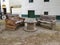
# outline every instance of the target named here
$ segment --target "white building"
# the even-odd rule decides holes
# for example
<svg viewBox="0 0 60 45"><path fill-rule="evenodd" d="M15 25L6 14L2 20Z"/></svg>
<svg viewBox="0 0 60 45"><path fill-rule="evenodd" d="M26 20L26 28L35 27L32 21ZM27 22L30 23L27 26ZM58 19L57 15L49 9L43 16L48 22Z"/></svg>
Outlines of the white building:
<svg viewBox="0 0 60 45"><path fill-rule="evenodd" d="M29 16L29 17L34 17L35 14L37 16L46 14L45 15L57 15L59 19L60 18L59 16L60 16L60 0L1 0L1 10L2 10L2 13L5 10L5 13L19 14L20 16L25 16L26 17L26 16ZM5 9L4 9L5 8Z"/></svg>

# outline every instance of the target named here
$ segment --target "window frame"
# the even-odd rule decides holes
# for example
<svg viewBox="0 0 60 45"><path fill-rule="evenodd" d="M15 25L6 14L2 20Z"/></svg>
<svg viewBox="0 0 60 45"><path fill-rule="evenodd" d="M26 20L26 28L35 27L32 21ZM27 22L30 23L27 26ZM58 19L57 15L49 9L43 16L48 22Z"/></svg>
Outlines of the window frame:
<svg viewBox="0 0 60 45"><path fill-rule="evenodd" d="M48 11L44 11L44 15L48 15L50 13Z"/></svg>
<svg viewBox="0 0 60 45"><path fill-rule="evenodd" d="M35 10L28 10L28 17L30 18L34 18L35 16Z"/></svg>
<svg viewBox="0 0 60 45"><path fill-rule="evenodd" d="M44 2L49 2L51 0L44 0Z"/></svg>

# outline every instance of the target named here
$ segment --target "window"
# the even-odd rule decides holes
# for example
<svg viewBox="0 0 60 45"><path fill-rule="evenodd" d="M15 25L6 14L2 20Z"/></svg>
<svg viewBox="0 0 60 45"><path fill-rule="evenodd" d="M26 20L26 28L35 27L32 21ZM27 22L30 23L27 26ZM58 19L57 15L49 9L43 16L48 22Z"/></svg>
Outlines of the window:
<svg viewBox="0 0 60 45"><path fill-rule="evenodd" d="M29 0L29 3L33 3L33 0Z"/></svg>
<svg viewBox="0 0 60 45"><path fill-rule="evenodd" d="M44 15L48 15L48 11L46 11L45 10Z"/></svg>
<svg viewBox="0 0 60 45"><path fill-rule="evenodd" d="M44 2L49 2L49 0L44 0Z"/></svg>
<svg viewBox="0 0 60 45"><path fill-rule="evenodd" d="M35 16L35 11L33 10L28 10L28 17L30 18L34 18Z"/></svg>

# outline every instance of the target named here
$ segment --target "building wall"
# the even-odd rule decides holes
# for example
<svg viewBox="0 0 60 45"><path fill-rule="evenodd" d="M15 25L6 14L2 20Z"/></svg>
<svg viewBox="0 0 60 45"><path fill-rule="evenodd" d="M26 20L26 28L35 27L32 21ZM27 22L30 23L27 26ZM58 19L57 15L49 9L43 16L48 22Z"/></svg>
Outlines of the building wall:
<svg viewBox="0 0 60 45"><path fill-rule="evenodd" d="M44 2L44 0L34 0L34 2L33 3L29 3L29 0L10 0L9 3L10 1L10 5L22 5L21 9L21 13L24 14L28 14L28 10L35 10L35 14L37 15L44 14L44 11L48 11L49 13L49 15L60 15L60 0L51 0L48 2Z"/></svg>
<svg viewBox="0 0 60 45"><path fill-rule="evenodd" d="M43 15L44 13L44 11L48 11L49 15L55 15L60 16L60 0L49 0L49 2L44 2L44 0L34 0L34 2L33 3L29 3L29 0L6 0L6 2L2 2L1 4L6 4L7 12L10 12L10 6L13 5L21 5L21 9L18 9L22 12L19 14L23 15L21 14L26 15L28 15L28 10L35 10L35 15Z"/></svg>
<svg viewBox="0 0 60 45"><path fill-rule="evenodd" d="M43 9L43 0L36 0L38 1L34 0L34 2L33 3L29 3L29 0L26 1L27 0L22 1L22 13L24 14L28 14L28 10L35 10L35 15L39 15L44 13L42 11ZM24 4L23 5L23 3L24 3Z"/></svg>
<svg viewBox="0 0 60 45"><path fill-rule="evenodd" d="M33 3L29 3L29 0L23 0L25 1L21 0L10 0L9 3L10 1L10 5L22 5L20 12L21 10L21 14L28 14L28 10L35 10L35 14L38 15L43 14L42 9L43 11L43 2L44 4L43 0L36 0L38 1L34 0L34 2ZM18 3L17 4L17 2L18 2Z"/></svg>
<svg viewBox="0 0 60 45"><path fill-rule="evenodd" d="M49 13L49 15L60 15L60 0L50 0L49 2L45 2L44 5L44 12L46 9Z"/></svg>
<svg viewBox="0 0 60 45"><path fill-rule="evenodd" d="M21 4L21 0L9 0L9 2L10 6L15 5L20 5ZM22 1L23 1L24 0L22 0Z"/></svg>
<svg viewBox="0 0 60 45"><path fill-rule="evenodd" d="M2 5L6 5L6 9L7 13L11 13L10 12L9 0L4 0L6 1L1 0L1 9L3 13L3 11L2 7L3 9Z"/></svg>

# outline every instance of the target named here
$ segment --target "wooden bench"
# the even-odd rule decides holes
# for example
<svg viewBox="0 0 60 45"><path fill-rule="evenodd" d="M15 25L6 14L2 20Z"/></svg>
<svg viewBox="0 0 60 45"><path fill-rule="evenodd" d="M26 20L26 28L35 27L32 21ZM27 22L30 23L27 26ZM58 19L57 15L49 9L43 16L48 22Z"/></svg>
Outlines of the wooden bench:
<svg viewBox="0 0 60 45"><path fill-rule="evenodd" d="M7 30L8 29L17 30L15 29L19 26L22 26L24 23L24 19L17 16L9 16L8 19L5 20L6 24L5 26Z"/></svg>
<svg viewBox="0 0 60 45"><path fill-rule="evenodd" d="M37 22L41 23L40 24L40 25L47 26L52 29L54 29L56 24L56 16L52 15L40 15L40 18L37 18Z"/></svg>

